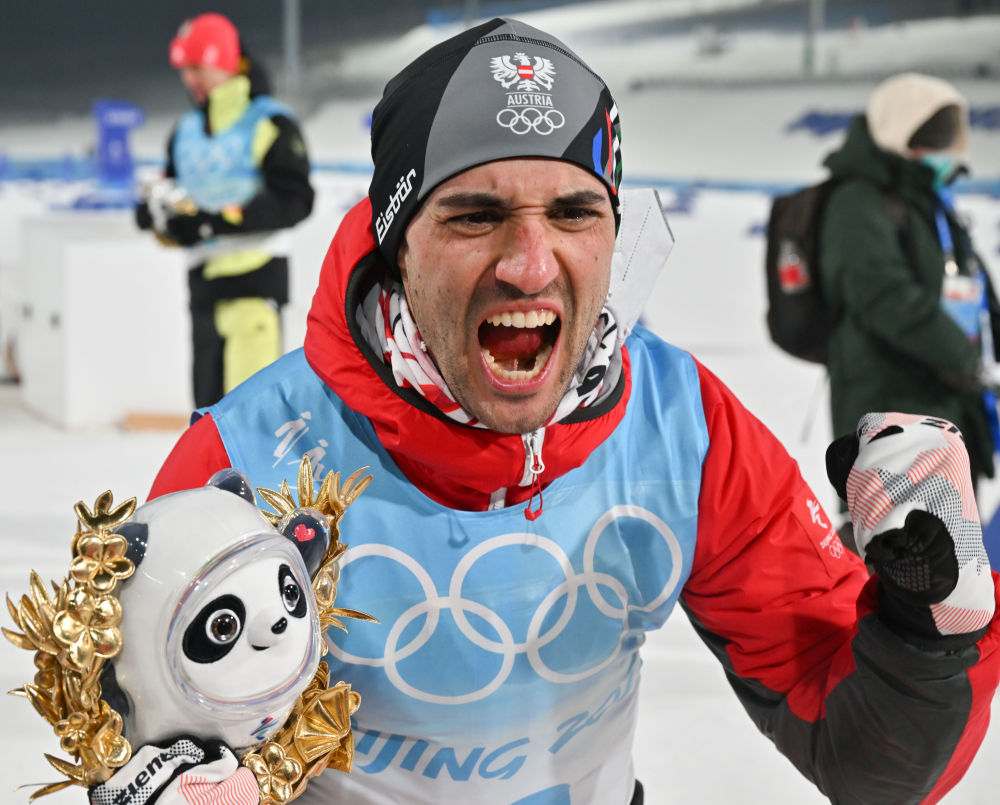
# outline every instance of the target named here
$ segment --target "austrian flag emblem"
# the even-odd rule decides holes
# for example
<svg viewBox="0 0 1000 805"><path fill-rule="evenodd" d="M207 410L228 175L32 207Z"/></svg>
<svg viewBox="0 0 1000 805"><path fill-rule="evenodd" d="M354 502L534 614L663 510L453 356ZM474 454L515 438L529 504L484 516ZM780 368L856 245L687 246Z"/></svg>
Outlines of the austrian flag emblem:
<svg viewBox="0 0 1000 805"><path fill-rule="evenodd" d="M516 83L515 89L524 92L537 92L541 90L552 90L555 72L554 66L551 60L543 57L529 57L525 52L516 52L512 58L506 55L492 58L490 64L494 79L507 89Z"/></svg>

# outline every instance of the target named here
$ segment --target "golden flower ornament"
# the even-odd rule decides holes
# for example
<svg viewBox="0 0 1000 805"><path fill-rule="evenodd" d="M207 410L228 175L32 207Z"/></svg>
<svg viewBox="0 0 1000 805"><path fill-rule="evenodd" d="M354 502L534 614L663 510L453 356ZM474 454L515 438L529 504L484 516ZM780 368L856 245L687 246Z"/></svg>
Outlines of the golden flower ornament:
<svg viewBox="0 0 1000 805"><path fill-rule="evenodd" d="M81 671L91 668L96 658L106 659L115 656L121 650L121 638L117 627L121 620L122 610L117 599L109 595L95 596L88 588L76 588L68 597L65 609L57 612L53 621L53 634L58 644L67 650L70 662Z"/></svg>
<svg viewBox="0 0 1000 805"><path fill-rule="evenodd" d="M266 805L282 805L291 799L293 792L293 785L302 775L302 766L298 761L287 756L283 747L273 742L268 741L258 751L244 757L243 764L253 771L259 783L262 803Z"/></svg>
<svg viewBox="0 0 1000 805"><path fill-rule="evenodd" d="M60 720L55 726L55 732L61 739L60 744L64 751L71 754L78 752L79 746L83 744L86 739L90 724L90 719L85 713L72 713L69 718Z"/></svg>
<svg viewBox="0 0 1000 805"><path fill-rule="evenodd" d="M93 589L103 592L111 592L119 580L130 577L135 569L133 563L125 557L127 546L126 540L117 534L105 539L89 532L79 538L76 546L77 554L70 566L70 576L76 581L82 583L90 582Z"/></svg>

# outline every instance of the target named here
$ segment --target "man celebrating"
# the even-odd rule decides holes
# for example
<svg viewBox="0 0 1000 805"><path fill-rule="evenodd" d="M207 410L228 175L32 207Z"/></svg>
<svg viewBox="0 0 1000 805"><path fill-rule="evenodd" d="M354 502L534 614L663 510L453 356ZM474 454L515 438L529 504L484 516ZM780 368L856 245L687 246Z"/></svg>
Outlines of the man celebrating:
<svg viewBox="0 0 1000 805"><path fill-rule="evenodd" d="M342 593L380 619L329 637L331 671L361 693L352 775L328 774L310 783L302 802L413 803L642 803L631 760L642 642L680 604L726 672L736 694L759 728L834 802L935 802L962 776L983 737L1000 670L995 581L985 557L961 439L948 423L913 416L873 415L829 451L830 475L849 502L878 575L870 578L859 558L844 549L794 462L768 431L697 361L636 324L646 290L670 246L660 209L620 190L619 115L607 85L559 40L515 20L495 19L432 48L390 81L372 119L373 176L368 197L345 217L326 256L302 351L290 354L208 409L181 438L154 483L153 496L200 484L230 463L272 489L308 454L317 473L368 466L375 480L351 509Z"/></svg>
<svg viewBox="0 0 1000 805"><path fill-rule="evenodd" d="M310 166L304 143L291 111L269 96L263 71L243 53L237 30L226 17L209 12L184 23L170 45L170 59L195 105L176 125L167 147L166 184L155 185L150 197L136 208L139 228L152 228L164 243L186 247L193 332L193 382L197 407L213 404L236 385L282 355L280 307L288 302L288 245L285 231L310 215L314 193L309 181ZM164 190L175 185L179 191Z"/></svg>

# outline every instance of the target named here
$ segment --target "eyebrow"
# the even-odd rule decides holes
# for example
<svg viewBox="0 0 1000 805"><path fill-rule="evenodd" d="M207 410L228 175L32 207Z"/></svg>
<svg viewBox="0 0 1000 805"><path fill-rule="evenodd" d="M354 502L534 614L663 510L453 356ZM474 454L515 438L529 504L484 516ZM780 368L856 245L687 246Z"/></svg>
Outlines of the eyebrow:
<svg viewBox="0 0 1000 805"><path fill-rule="evenodd" d="M486 208L504 208L509 206L508 202L494 194L486 192L457 192L452 194L441 197L434 202L436 206L451 209ZM558 207L591 206L598 205L607 200L607 195L591 190L582 190L555 198L550 206Z"/></svg>
<svg viewBox="0 0 1000 805"><path fill-rule="evenodd" d="M555 199L555 204L559 206L589 206L598 205L609 200L607 193L601 193L590 190L583 190Z"/></svg>
<svg viewBox="0 0 1000 805"><path fill-rule="evenodd" d="M458 192L443 196L435 200L435 205L441 207L452 208L501 207L506 206L505 202L499 197L493 194L484 192Z"/></svg>

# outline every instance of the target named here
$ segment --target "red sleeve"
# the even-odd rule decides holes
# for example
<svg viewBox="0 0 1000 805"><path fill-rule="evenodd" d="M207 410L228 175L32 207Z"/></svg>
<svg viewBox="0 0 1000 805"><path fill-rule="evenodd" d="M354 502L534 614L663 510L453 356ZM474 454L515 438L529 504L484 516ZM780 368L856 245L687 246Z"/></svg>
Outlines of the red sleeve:
<svg viewBox="0 0 1000 805"><path fill-rule="evenodd" d="M700 366L702 395L710 443L703 470L697 545L691 576L685 587L685 604L706 629L727 638L726 653L737 675L757 679L773 690L792 693L790 705L800 718L815 719L821 711L826 686L837 683L835 678L827 679L827 663L835 649L849 640L857 621L856 604L868 574L859 557L844 548L819 500L802 478L796 463L766 427L751 415L716 377ZM817 672L812 684L802 685L811 670Z"/></svg>
<svg viewBox="0 0 1000 805"><path fill-rule="evenodd" d="M833 802L936 803L963 775L985 735L990 705L1000 677L1000 613L978 643L951 652L912 646L888 627L878 615L878 584L855 555L844 549L825 514L791 458L776 439L705 367L699 367L702 396L710 443L703 468L697 547L682 603L698 633L722 663L732 688L759 729Z"/></svg>
<svg viewBox="0 0 1000 805"><path fill-rule="evenodd" d="M163 464L153 483L148 500L179 490L201 487L218 470L232 466L213 419L210 414L200 418L183 433Z"/></svg>

